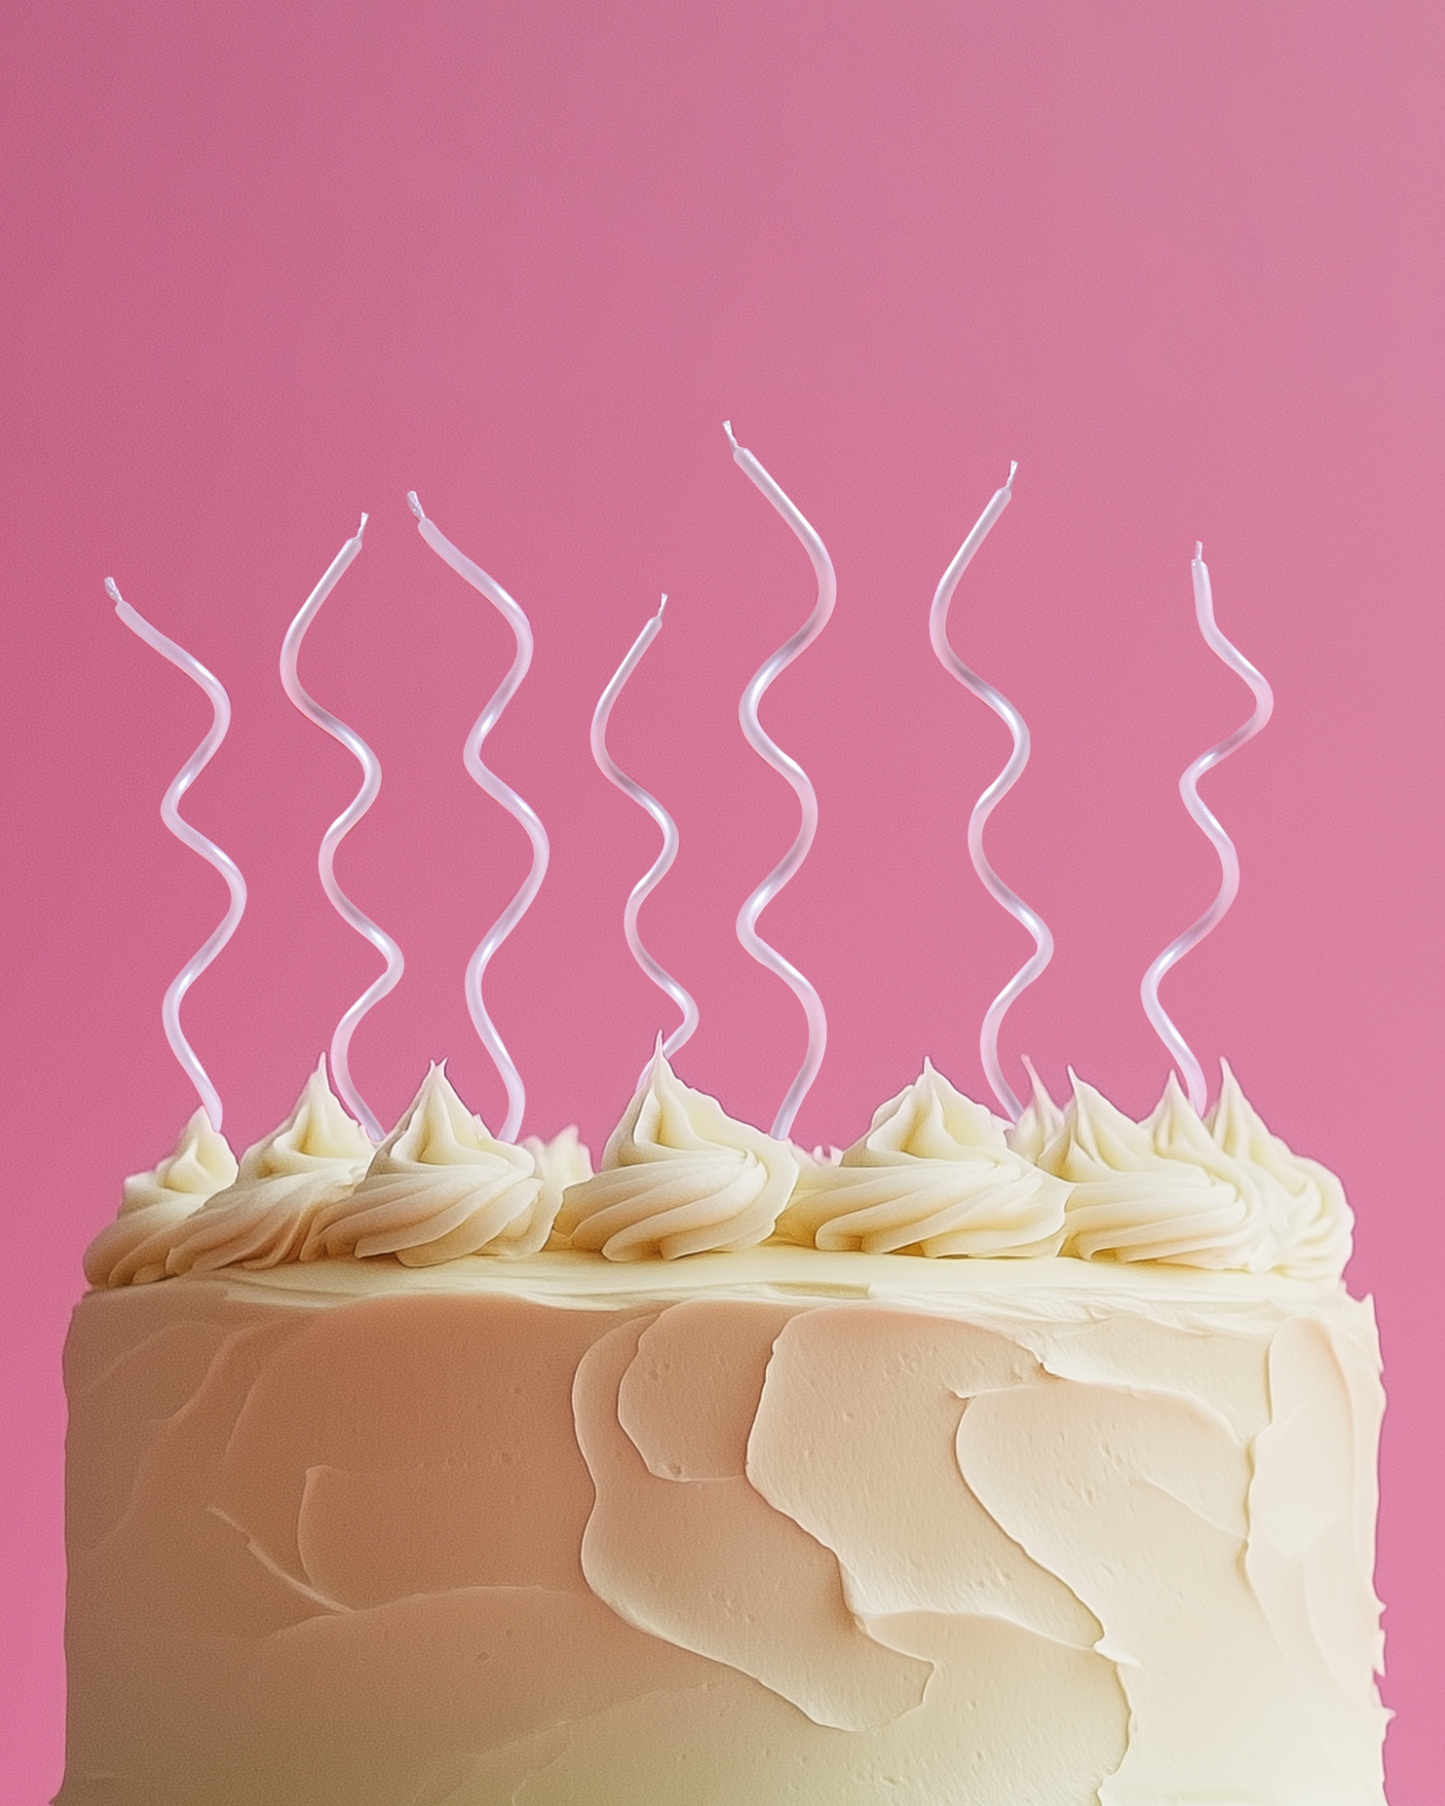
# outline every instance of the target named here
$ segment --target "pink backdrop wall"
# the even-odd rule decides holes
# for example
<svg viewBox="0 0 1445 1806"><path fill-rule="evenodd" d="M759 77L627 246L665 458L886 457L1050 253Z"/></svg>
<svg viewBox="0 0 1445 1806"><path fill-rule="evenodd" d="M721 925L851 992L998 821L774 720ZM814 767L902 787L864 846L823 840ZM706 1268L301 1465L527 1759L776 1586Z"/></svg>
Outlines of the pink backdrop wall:
<svg viewBox="0 0 1445 1806"><path fill-rule="evenodd" d="M365 508L368 546L309 637L303 677L382 757L382 798L340 857L342 882L406 949L406 979L356 1036L354 1072L383 1119L396 1116L434 1054L495 1123L502 1092L467 1022L460 982L466 955L526 869L523 836L463 775L459 746L510 657L506 630L417 540L406 489L530 611L537 661L488 752L549 825L554 867L536 908L493 965L488 998L529 1084L528 1130L576 1121L599 1146L666 1011L625 952L620 909L656 834L590 765L586 730L596 695L665 588L668 625L614 716L613 750L679 819L682 857L643 918L651 946L702 1005L682 1075L766 1125L802 1056L801 1012L734 941L731 918L795 830L791 794L743 745L734 714L742 684L812 605L806 560L727 455L725 415L826 536L841 578L834 624L769 697L766 722L815 777L823 818L813 858L763 928L819 985L831 1017L828 1062L796 1125L800 1139L846 1142L928 1054L977 1096L979 1017L1028 944L972 879L962 837L969 805L1005 757L1005 731L936 667L925 628L934 583L1014 456L1017 499L959 592L955 641L1027 714L1035 759L989 831L995 863L1054 927L1057 960L1008 1020L1005 1057L1029 1051L1057 1089L1069 1063L1136 1114L1153 1104L1167 1065L1136 1001L1142 969L1212 896L1218 869L1176 798L1179 770L1246 715L1249 699L1195 635L1187 559L1203 538L1223 626L1275 682L1273 725L1205 788L1241 848L1244 890L1225 927L1166 984L1166 1000L1213 1075L1224 1052L1273 1127L1343 1173L1360 1221L1351 1283L1378 1298L1389 1382L1379 1587L1388 1604L1393 1801L1425 1801L1444 1766L1440 1274L1445 1248L1434 1163L1441 1078L1440 654L1442 13L1427 0L1286 7L1060 0L539 4L48 5L8 7L4 300L6 895L4 1447L6 1801L43 1801L59 1777L63 1704L60 1348L85 1242L113 1212L121 1176L161 1155L193 1101L161 1038L160 994L222 910L221 883L163 832L155 806L207 721L202 698L113 620L103 575L228 683L236 726L187 810L237 858L252 887L242 931L186 1005L237 1147L274 1126L376 960L330 913L314 877L315 844L356 787L351 760L289 709L274 674L283 629Z"/></svg>

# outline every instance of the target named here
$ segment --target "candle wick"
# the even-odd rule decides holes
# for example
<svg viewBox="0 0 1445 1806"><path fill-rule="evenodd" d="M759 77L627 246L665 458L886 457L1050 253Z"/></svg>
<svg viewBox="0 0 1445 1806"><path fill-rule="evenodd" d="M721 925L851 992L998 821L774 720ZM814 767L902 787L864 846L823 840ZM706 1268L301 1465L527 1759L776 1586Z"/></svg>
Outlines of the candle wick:
<svg viewBox="0 0 1445 1806"><path fill-rule="evenodd" d="M1010 467L1009 476L1004 486L1005 490L1011 492L1012 483L1018 467L1018 460L1012 460Z"/></svg>
<svg viewBox="0 0 1445 1806"><path fill-rule="evenodd" d="M407 491L406 498L410 509L416 519L420 522L425 521L426 517L419 501L416 490Z"/></svg>
<svg viewBox="0 0 1445 1806"><path fill-rule="evenodd" d="M735 437L731 425L730 420L724 422L724 429L730 443L734 451L739 449L738 442Z"/></svg>
<svg viewBox="0 0 1445 1806"><path fill-rule="evenodd" d="M355 537L359 544L362 539L365 528L369 519L369 513L363 512L360 518L360 522Z"/></svg>
<svg viewBox="0 0 1445 1806"><path fill-rule="evenodd" d="M1202 562L1202 542L1196 542L1196 547L1194 557L1195 562Z"/></svg>
<svg viewBox="0 0 1445 1806"><path fill-rule="evenodd" d="M123 598L113 577L107 577L104 581L105 592L118 607L124 606Z"/></svg>
<svg viewBox="0 0 1445 1806"><path fill-rule="evenodd" d="M659 608L655 617L659 624L662 622L666 604L668 599L667 593L664 592L661 597Z"/></svg>

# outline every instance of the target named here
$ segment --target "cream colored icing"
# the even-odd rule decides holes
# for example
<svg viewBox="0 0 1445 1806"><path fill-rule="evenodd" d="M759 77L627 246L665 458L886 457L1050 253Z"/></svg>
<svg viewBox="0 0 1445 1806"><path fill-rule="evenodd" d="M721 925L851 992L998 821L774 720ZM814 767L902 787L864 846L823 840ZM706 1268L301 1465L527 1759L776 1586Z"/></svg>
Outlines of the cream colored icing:
<svg viewBox="0 0 1445 1806"><path fill-rule="evenodd" d="M152 1170L125 1178L118 1217L101 1231L86 1250L83 1264L87 1280L95 1287L150 1283L166 1276L166 1260L179 1225L201 1207L207 1198L234 1182L238 1163L226 1139L212 1127L204 1109L197 1109L183 1129L173 1152Z"/></svg>
<svg viewBox="0 0 1445 1806"><path fill-rule="evenodd" d="M569 1125L548 1141L534 1136L525 1137L520 1145L532 1154L542 1191L538 1207L550 1223L554 1222L560 1208L563 1194L568 1187L592 1177L593 1171L589 1148L581 1142L576 1126Z"/></svg>
<svg viewBox="0 0 1445 1806"><path fill-rule="evenodd" d="M1064 1114L1051 1097L1031 1062L1026 1057L1024 1063L1031 1080L1030 1100L1017 1121L1005 1130L1008 1147L1028 1161L1037 1164L1043 1151L1064 1129Z"/></svg>
<svg viewBox="0 0 1445 1806"><path fill-rule="evenodd" d="M299 1255L304 1262L326 1257L394 1255L406 1265L431 1265L478 1253L524 1255L538 1251L552 1228L533 1154L525 1148L498 1142L460 1100L440 1064L432 1064L408 1112L377 1149L359 1186L317 1210Z"/></svg>
<svg viewBox="0 0 1445 1806"><path fill-rule="evenodd" d="M216 1193L179 1228L167 1258L167 1271L174 1275L235 1265L261 1269L296 1259L315 1213L356 1186L371 1159L372 1147L361 1127L347 1114L330 1089L323 1059L311 1074L293 1112L277 1130L245 1151L234 1184Z"/></svg>
<svg viewBox="0 0 1445 1806"><path fill-rule="evenodd" d="M1064 1252L1088 1259L1167 1262L1209 1268L1267 1272L1276 1266L1281 1224L1276 1202L1210 1135L1171 1074L1159 1106L1143 1124L1133 1122L1072 1074L1073 1094L1061 1131L1040 1155L1041 1166L1070 1182Z"/></svg>
<svg viewBox="0 0 1445 1806"><path fill-rule="evenodd" d="M77 1311L68 1348L71 1719L62 1806L82 1806L97 1784L155 1806L223 1799L543 1806L756 1806L786 1790L795 1806L1219 1806L1381 1806L1378 1605L1370 1588L1380 1371L1369 1304L1286 1277L1070 1260L934 1262L775 1245L638 1267L575 1251L418 1269L356 1261L200 1274L170 1286L91 1293Z"/></svg>
<svg viewBox="0 0 1445 1806"><path fill-rule="evenodd" d="M632 1261L660 1255L666 1259L709 1251L746 1249L766 1239L792 1191L800 1164L792 1147L728 1117L717 1101L680 1083L659 1047L644 1081L606 1147L596 1176L567 1188L556 1224L577 1249L602 1252L609 1260Z"/></svg>
<svg viewBox="0 0 1445 1806"><path fill-rule="evenodd" d="M1303 1278L1330 1281L1338 1280L1351 1254L1353 1217L1339 1179L1319 1163L1293 1154L1281 1139L1271 1133L1247 1101L1227 1063L1221 1060L1222 1082L1220 1094L1206 1121L1213 1139L1244 1171L1271 1203L1278 1225L1277 1269Z"/></svg>
<svg viewBox="0 0 1445 1806"><path fill-rule="evenodd" d="M990 1112L961 1094L926 1061L920 1079L876 1110L868 1133L844 1152L839 1163L803 1163L793 1195L776 1230L782 1238L827 1249L853 1248L872 1253L908 1251L931 1256L1036 1256L1056 1253L1062 1241L1067 1186L1010 1149L1002 1125Z"/></svg>

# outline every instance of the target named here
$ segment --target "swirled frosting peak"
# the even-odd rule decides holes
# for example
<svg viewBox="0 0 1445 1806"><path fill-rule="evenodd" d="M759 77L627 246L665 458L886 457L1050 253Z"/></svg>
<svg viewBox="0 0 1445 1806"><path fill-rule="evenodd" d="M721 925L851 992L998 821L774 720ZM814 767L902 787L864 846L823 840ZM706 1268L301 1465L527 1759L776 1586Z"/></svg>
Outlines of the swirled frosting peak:
<svg viewBox="0 0 1445 1806"><path fill-rule="evenodd" d="M370 1161L372 1146L361 1127L348 1115L329 1087L323 1058L310 1076L294 1111L276 1131L244 1152L235 1182L209 1199L183 1226L168 1256L167 1271L175 1274L235 1265L264 1269L295 1259L318 1210L354 1189Z"/></svg>
<svg viewBox="0 0 1445 1806"><path fill-rule="evenodd" d="M393 1255L406 1266L429 1266L477 1253L519 1255L535 1253L546 1242L552 1223L531 1151L495 1139L458 1096L446 1076L444 1065L433 1063L408 1112L375 1153L365 1177L354 1191L323 1208L315 1216L300 1258Z"/></svg>
<svg viewBox="0 0 1445 1806"><path fill-rule="evenodd" d="M110 1287L152 1282L166 1276L166 1261L178 1226L203 1206L207 1198L235 1181L238 1163L226 1139L212 1127L204 1109L197 1109L183 1130L172 1153L152 1170L125 1178L119 1214L90 1244L83 1261L86 1278L92 1285Z"/></svg>
<svg viewBox="0 0 1445 1806"><path fill-rule="evenodd" d="M1205 1268L1268 1272L1277 1266L1279 1216L1274 1202L1248 1172L1217 1144L1180 1089L1172 1072L1159 1105L1143 1124L1133 1122L1072 1074L1073 1092L1061 1132L1040 1156L1040 1165L1071 1182L1064 1252L1088 1259L1164 1262Z"/></svg>
<svg viewBox="0 0 1445 1806"><path fill-rule="evenodd" d="M1317 1162L1294 1155L1282 1140L1270 1132L1247 1100L1227 1063L1223 1061L1221 1092L1206 1122L1217 1147L1234 1159L1272 1202L1279 1220L1278 1269L1294 1278L1338 1280L1351 1253L1353 1216L1338 1177Z"/></svg>
<svg viewBox="0 0 1445 1806"><path fill-rule="evenodd" d="M1047 1090L1031 1062L1026 1057L1023 1062L1029 1074L1032 1088L1029 1102L1016 1122L1005 1131L1009 1148L1029 1161L1037 1163L1044 1148L1060 1134L1064 1126L1064 1115Z"/></svg>
<svg viewBox="0 0 1445 1806"><path fill-rule="evenodd" d="M679 1082L659 1047L643 1084L609 1140L596 1176L567 1188L557 1223L577 1248L598 1251L614 1261L750 1248L767 1238L793 1189L800 1165L793 1148L727 1116L717 1101Z"/></svg>
<svg viewBox="0 0 1445 1806"><path fill-rule="evenodd" d="M781 1237L830 1250L860 1250L866 1253L915 1252L930 1256L1026 1256L1055 1254L1062 1242L1067 1185L1010 1149L1001 1123L986 1109L961 1094L926 1061L920 1079L876 1110L868 1134L844 1152L839 1164L804 1163L793 1198L778 1226Z"/></svg>
<svg viewBox="0 0 1445 1806"><path fill-rule="evenodd" d="M554 1223L566 1188L592 1177L593 1171L589 1148L581 1142L576 1125L569 1125L549 1140L533 1136L526 1137L520 1145L532 1154L542 1189L539 1205L549 1224Z"/></svg>

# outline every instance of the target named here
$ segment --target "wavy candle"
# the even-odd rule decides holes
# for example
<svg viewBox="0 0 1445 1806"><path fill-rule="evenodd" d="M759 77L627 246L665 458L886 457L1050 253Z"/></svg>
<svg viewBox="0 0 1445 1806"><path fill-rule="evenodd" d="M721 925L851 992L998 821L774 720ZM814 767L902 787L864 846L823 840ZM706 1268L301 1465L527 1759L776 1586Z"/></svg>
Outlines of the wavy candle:
<svg viewBox="0 0 1445 1806"><path fill-rule="evenodd" d="M337 1092L374 1142L383 1139L384 1129L357 1090L349 1071L349 1047L354 1030L366 1013L398 983L405 965L399 946L345 895L334 876L335 851L344 837L372 806L381 786L381 767L373 752L355 731L314 701L300 683L297 666L303 638L326 598L362 548L362 537L368 517L363 513L357 534L345 543L287 630L280 656L280 676L287 695L300 712L353 753L363 769L363 784L348 808L327 828L318 853L318 870L325 894L345 921L374 945L386 961L383 973L346 1011L333 1033L329 1061Z"/></svg>
<svg viewBox="0 0 1445 1806"><path fill-rule="evenodd" d="M164 1030L173 1053L195 1088L213 1129L219 1133L224 1113L218 1093L187 1040L180 1025L180 1005L193 982L210 965L234 933L246 906L246 884L238 867L229 856L179 815L178 803L221 745L231 724L229 696L220 681L190 653L159 631L123 599L113 578L106 577L104 586L122 623L194 681L205 693L213 708L212 726L165 792L160 810L163 823L176 838L212 865L226 881L230 894L229 906L220 924L179 972L165 993L161 1010Z"/></svg>
<svg viewBox="0 0 1445 1806"><path fill-rule="evenodd" d="M1242 726L1193 762L1182 775L1178 786L1187 811L1215 848L1222 868L1222 881L1214 902L1191 927L1169 944L1148 969L1141 983L1141 997L1146 1014L1184 1077L1192 1106L1202 1116L1207 1104L1207 1089L1201 1065L1158 1000L1159 984L1165 973L1215 927L1232 903L1238 891L1240 874L1237 852L1227 833L1198 795L1197 780L1262 730L1272 714L1273 698L1270 684L1220 631L1215 622L1209 573L1202 557L1202 543L1198 543L1191 565L1197 622L1202 636L1212 651L1250 687L1255 699L1255 710Z"/></svg>
<svg viewBox="0 0 1445 1806"><path fill-rule="evenodd" d="M464 749L464 764L475 782L517 820L529 837L533 853L532 866L518 891L476 948L465 972L465 994L473 1023L505 1086L509 1108L498 1139L514 1143L525 1111L525 1089L519 1073L486 1010L483 997L483 976L490 960L526 912L541 886L550 859L547 832L532 807L481 761L481 746L527 674L533 652L533 639L527 615L502 586L456 548L425 515L414 490L406 497L423 540L462 578L496 607L512 628L517 651L510 669L475 723Z"/></svg>
<svg viewBox="0 0 1445 1806"><path fill-rule="evenodd" d="M980 1031L980 1055L990 1086L1012 1121L1018 1122L1023 1107L1003 1073L998 1053L999 1031L1005 1015L1019 994L1040 975L1052 958L1053 940L1047 925L997 874L985 854L982 837L988 817L1024 771L1031 751L1028 728L1017 708L960 660L947 639L947 619L952 597L967 566L1012 498L1012 484L1018 463L1012 462L1006 484L997 490L941 579L930 610L930 639L936 655L946 670L998 714L1011 731L1013 752L1001 773L979 798L969 819L968 848L976 872L990 895L1031 933L1036 951L990 1004Z"/></svg>
<svg viewBox="0 0 1445 1806"><path fill-rule="evenodd" d="M678 851L679 837L674 820L658 801L619 768L609 753L605 736L611 712L622 689L661 628L667 596L663 594L657 615L647 622L598 701L591 725L591 749L597 766L612 783L650 815L663 834L663 846L655 862L633 888L624 909L624 934L638 967L677 1005L684 1019L661 1045L663 1057L670 1057L691 1038L700 1017L694 1000L681 984L670 976L643 946L637 926L640 907L672 865ZM639 1090L647 1077L651 1062L639 1078Z"/></svg>
<svg viewBox="0 0 1445 1806"><path fill-rule="evenodd" d="M812 845L818 818L816 794L803 768L773 742L760 725L758 709L762 697L775 678L820 634L836 602L836 577L831 560L819 535L750 451L738 446L729 422L723 423L737 463L792 528L812 562L818 583L817 603L802 627L762 665L745 689L739 705L739 718L745 736L754 750L789 782L799 801L802 818L799 833L785 857L745 901L736 920L736 933L745 950L791 988L803 1006L809 1030L804 1060L779 1109L771 1132L776 1139L787 1138L800 1104L817 1076L826 1049L827 1018L818 992L804 976L755 931L758 916L797 871Z"/></svg>

